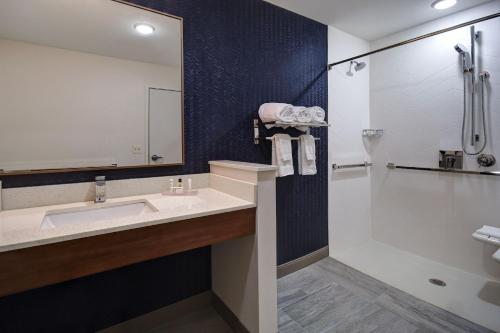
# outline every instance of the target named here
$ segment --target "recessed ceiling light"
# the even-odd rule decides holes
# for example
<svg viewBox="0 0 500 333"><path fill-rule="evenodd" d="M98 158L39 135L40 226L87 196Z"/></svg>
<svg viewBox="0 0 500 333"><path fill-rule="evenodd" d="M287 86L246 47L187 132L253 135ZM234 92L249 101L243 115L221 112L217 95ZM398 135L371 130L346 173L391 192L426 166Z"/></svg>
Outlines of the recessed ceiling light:
<svg viewBox="0 0 500 333"><path fill-rule="evenodd" d="M141 23L134 25L135 30L144 35L148 35L152 34L155 30L155 29L152 25Z"/></svg>
<svg viewBox="0 0 500 333"><path fill-rule="evenodd" d="M431 5L431 7L435 9L442 10L450 8L457 4L457 0L435 0Z"/></svg>

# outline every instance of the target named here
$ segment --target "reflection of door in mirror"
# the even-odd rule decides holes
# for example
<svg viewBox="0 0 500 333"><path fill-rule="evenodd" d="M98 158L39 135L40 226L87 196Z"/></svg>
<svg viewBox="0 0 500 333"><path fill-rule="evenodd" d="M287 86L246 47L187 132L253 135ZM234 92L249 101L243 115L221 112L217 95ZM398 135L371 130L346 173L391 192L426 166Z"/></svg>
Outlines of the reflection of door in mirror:
<svg viewBox="0 0 500 333"><path fill-rule="evenodd" d="M148 150L149 160L149 164L174 164L182 162L182 122L181 115L178 111L181 107L181 98L182 96L180 91L156 88L149 88L148 97L148 127L149 145Z"/></svg>
<svg viewBox="0 0 500 333"><path fill-rule="evenodd" d="M182 164L184 160L183 151L183 118L182 99L183 94L182 19L111 0L74 0L70 1L52 0L0 0L0 172L15 172L28 173L35 169L102 168L127 167L156 164ZM149 144L157 156L163 156L152 163ZM138 29L140 25L150 27L149 31ZM150 96L149 87L159 88ZM151 115L151 125L147 120Z"/></svg>

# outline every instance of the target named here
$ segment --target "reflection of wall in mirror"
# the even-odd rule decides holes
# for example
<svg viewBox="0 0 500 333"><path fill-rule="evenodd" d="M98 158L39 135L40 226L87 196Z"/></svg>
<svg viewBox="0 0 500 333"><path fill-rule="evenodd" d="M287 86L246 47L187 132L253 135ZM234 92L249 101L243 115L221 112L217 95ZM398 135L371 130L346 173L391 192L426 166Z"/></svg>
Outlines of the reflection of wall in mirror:
<svg viewBox="0 0 500 333"><path fill-rule="evenodd" d="M180 68L127 60L8 40L0 40L1 58L0 79L0 98L2 110L0 117L0 169L23 169L107 165L115 163L119 165L136 165L147 164L147 88L151 86L177 90L181 90L181 77Z"/></svg>

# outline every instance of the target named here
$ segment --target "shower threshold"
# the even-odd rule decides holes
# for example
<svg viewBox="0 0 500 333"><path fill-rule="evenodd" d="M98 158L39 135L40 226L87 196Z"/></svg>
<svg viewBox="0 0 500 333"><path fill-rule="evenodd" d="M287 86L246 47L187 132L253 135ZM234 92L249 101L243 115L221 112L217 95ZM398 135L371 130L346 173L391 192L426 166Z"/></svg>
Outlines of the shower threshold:
<svg viewBox="0 0 500 333"><path fill-rule="evenodd" d="M448 311L497 332L500 332L500 282L457 269L416 255L377 241L369 241L362 245L350 248L343 251L334 251L333 258L353 268L410 294L418 298ZM428 282L431 279L437 279L445 282L446 286L439 286Z"/></svg>

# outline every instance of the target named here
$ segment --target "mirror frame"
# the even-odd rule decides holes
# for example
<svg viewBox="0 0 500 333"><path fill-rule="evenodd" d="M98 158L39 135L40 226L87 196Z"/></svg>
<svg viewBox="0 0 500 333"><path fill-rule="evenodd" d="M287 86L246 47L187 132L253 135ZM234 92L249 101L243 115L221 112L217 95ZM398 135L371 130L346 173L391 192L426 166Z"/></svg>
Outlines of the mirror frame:
<svg viewBox="0 0 500 333"><path fill-rule="evenodd" d="M185 165L186 158L185 153L185 128L184 91L184 50L183 35L184 25L183 18L170 14L146 7L135 4L125 0L101 0L104 1L110 1L129 6L142 10L144 10L171 18L179 20L181 25L180 29L181 71L181 126L182 138L181 142L182 146L182 160L180 163L164 164L156 164L152 165L148 164L124 166L98 166L86 167L64 168L38 169L14 170L10 171L0 170L0 177L7 176L42 174L65 173L73 172L100 171L134 169L139 169L168 167L181 166Z"/></svg>

